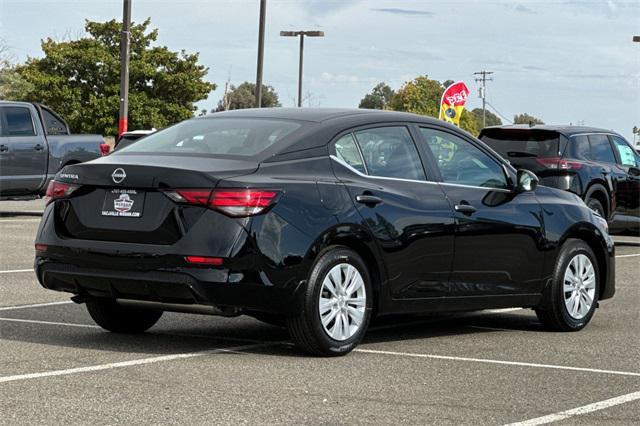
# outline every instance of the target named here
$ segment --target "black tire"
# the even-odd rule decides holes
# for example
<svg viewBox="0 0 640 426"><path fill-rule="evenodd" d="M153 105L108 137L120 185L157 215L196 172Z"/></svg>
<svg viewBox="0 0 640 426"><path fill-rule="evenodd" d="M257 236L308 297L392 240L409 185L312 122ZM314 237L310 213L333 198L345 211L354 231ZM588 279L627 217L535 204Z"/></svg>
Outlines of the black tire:
<svg viewBox="0 0 640 426"><path fill-rule="evenodd" d="M341 356L347 354L355 348L365 335L370 321L374 296L372 289L370 274L364 262L356 253L344 246L332 246L321 253L314 264L305 291L300 315L287 319L287 328L296 346L308 353L319 356ZM346 262L357 269L363 279L366 296L364 315L359 328L350 338L341 341L332 339L325 331L321 321L318 304L324 278L333 267Z"/></svg>
<svg viewBox="0 0 640 426"><path fill-rule="evenodd" d="M114 300L106 299L107 300L91 301L86 303L88 312L92 318L98 325L107 330L112 332L130 334L142 333L155 325L162 315L163 311L147 309L142 309L118 305Z"/></svg>
<svg viewBox="0 0 640 426"><path fill-rule="evenodd" d="M606 212L602 204L598 199L594 198L588 198L586 201L586 205L592 210L602 217L603 218L607 219L606 214Z"/></svg>
<svg viewBox="0 0 640 426"><path fill-rule="evenodd" d="M598 303L598 298L600 290L600 275L597 260L592 250L584 241L575 239L570 239L565 242L560 251L555 267L552 282L546 289L540 305L534 309L538 318L543 324L547 328L554 331L578 331L585 327L590 321L593 316ZM591 262L595 272L595 294L588 313L582 319L577 319L571 316L565 303L564 284L564 277L565 271L570 261L579 254L583 254L587 256Z"/></svg>

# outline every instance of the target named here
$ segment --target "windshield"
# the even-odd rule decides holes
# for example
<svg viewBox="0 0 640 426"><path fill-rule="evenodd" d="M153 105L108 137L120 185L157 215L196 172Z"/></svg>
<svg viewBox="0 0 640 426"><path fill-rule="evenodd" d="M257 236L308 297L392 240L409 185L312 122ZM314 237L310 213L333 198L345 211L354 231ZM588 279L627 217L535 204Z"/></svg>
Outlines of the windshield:
<svg viewBox="0 0 640 426"><path fill-rule="evenodd" d="M207 155L256 156L300 127L301 125L295 122L280 120L225 118L208 118L188 120L150 135L118 151L120 153L186 154Z"/></svg>
<svg viewBox="0 0 640 426"><path fill-rule="evenodd" d="M488 131L481 136L482 141L505 158L511 160L519 158L547 158L558 157L560 152L560 137L558 133L550 131L520 130L500 130Z"/></svg>

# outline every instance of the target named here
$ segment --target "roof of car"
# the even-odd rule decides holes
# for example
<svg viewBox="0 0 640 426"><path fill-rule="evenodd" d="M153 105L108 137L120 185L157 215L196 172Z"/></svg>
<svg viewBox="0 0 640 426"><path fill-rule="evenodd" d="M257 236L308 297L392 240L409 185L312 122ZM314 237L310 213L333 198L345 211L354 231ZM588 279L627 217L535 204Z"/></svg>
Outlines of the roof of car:
<svg viewBox="0 0 640 426"><path fill-rule="evenodd" d="M531 126L526 124L518 124L516 125L508 125L487 127L480 132L482 133L486 130L500 129L527 130L534 130L553 131L568 136L587 133L600 133L617 134L615 131L599 128L584 126L562 125L535 125Z"/></svg>
<svg viewBox="0 0 640 426"><path fill-rule="evenodd" d="M425 121L443 123L433 118L404 112L368 109L346 108L286 108L279 107L275 108L243 109L218 112L204 116L203 118L229 117L268 118L297 120L302 121L319 122L352 116L367 116L371 118L395 119L399 121Z"/></svg>

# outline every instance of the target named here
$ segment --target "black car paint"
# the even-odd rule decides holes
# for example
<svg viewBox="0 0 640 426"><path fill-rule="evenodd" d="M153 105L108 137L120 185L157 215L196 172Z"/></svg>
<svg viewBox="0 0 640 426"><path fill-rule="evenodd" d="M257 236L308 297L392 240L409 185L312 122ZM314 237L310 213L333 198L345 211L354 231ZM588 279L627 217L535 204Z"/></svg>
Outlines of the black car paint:
<svg viewBox="0 0 640 426"><path fill-rule="evenodd" d="M407 126L416 140L420 137L416 126L431 126L451 132L482 148L502 164L511 182L515 183L516 171L486 146L461 130L438 121L409 114L366 111L263 110L241 112L237 115L292 117L308 124L289 145L255 163L229 158L140 156L117 153L85 165L68 166L64 175L78 174L78 180L58 179L90 186L89 192L114 187L142 187L152 191L165 187L274 188L283 192L277 203L266 213L249 218L235 219L202 207L174 205L165 212L160 206L155 212L160 216L147 231L122 242L117 234L141 232L134 219L97 222L97 208L89 203L74 204L74 197L47 205L35 242L49 247L35 258L37 277L43 286L89 297L118 297L188 304L209 304L243 310L295 315L299 310L300 297L315 257L330 245L347 245L360 254L372 272L377 314L462 310L519 306L536 307L552 275L558 251L566 238L583 238L592 246L603 272L601 300L614 296L614 245L581 200L573 194L539 186L533 193L440 184L427 152L419 149L429 181L407 181L363 176L331 156L331 142L348 130L383 124ZM172 244L149 244L145 239L161 226L163 215L176 223L181 237ZM74 210L92 238L76 238L68 235L64 218ZM224 266L215 268L189 265L184 260L184 255L224 256ZM109 180L115 167L124 167L131 179L117 185ZM354 196L368 192L383 199L375 206L357 203ZM454 212L453 205L466 201L478 209L470 216ZM101 230L106 239L96 238ZM95 208L95 213L82 211Z"/></svg>

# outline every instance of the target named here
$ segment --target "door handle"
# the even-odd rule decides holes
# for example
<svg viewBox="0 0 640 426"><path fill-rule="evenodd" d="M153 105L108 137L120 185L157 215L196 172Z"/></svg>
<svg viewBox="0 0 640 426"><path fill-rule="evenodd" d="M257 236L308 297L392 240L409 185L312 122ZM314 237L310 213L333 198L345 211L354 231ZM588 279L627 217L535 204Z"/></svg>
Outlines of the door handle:
<svg viewBox="0 0 640 426"><path fill-rule="evenodd" d="M470 215L476 212L477 210L476 208L468 204L458 204L454 206L455 211L466 215Z"/></svg>
<svg viewBox="0 0 640 426"><path fill-rule="evenodd" d="M36 151L40 151L44 149L43 145L39 144L36 144L34 147L34 148Z"/></svg>
<svg viewBox="0 0 640 426"><path fill-rule="evenodd" d="M368 195L362 194L364 195L357 195L355 200L359 203L364 204L370 206L374 206L378 204L382 203L382 199L379 197L372 195Z"/></svg>
<svg viewBox="0 0 640 426"><path fill-rule="evenodd" d="M3 144L1 145L0 146L0 152L7 152L9 150L7 146Z"/></svg>

